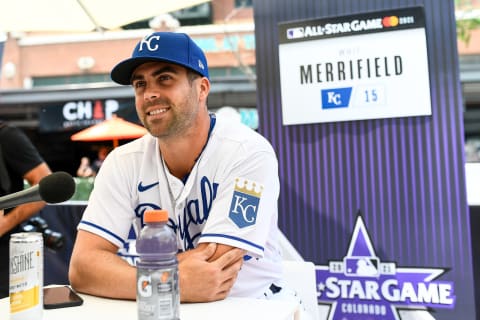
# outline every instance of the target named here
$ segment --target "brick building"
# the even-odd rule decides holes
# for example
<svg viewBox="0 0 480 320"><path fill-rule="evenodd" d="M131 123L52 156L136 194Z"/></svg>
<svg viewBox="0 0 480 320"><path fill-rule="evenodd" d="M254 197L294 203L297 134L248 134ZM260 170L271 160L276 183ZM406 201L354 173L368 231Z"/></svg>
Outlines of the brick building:
<svg viewBox="0 0 480 320"><path fill-rule="evenodd" d="M138 122L134 106L133 92L130 87L117 85L110 80L109 73L115 64L131 55L131 51L140 38L156 29L169 29L165 24L149 25L150 19L126 26L122 29L101 32L44 34L40 33L10 33L4 43L0 82L0 117L22 128L34 142L53 170L64 170L74 174L80 157L89 153L93 156L92 143L70 141L70 136L79 130L101 121L114 113L133 122ZM191 8L171 13L181 23L174 31L187 33L205 50L209 64L212 87L208 105L213 110L226 106L235 107L247 123L255 128L257 122L255 80L255 44L252 2L214 0Z"/></svg>
<svg viewBox="0 0 480 320"><path fill-rule="evenodd" d="M110 70L119 61L129 56L135 43L152 30L147 19L125 27L121 30L85 33L27 34L10 33L4 45L3 59L0 68L0 117L20 127L26 131L54 170L64 170L73 173L77 166L79 158L90 151L91 143L70 142L70 136L77 131L102 120L113 112L133 122L138 122L135 113L131 88L114 84L109 77ZM254 128L258 120L256 110L255 40L252 1L226 0L215 0L171 14L181 22L175 31L188 33L205 50L209 64L212 84L212 90L209 100L209 107L214 110L226 106L233 106ZM465 105L465 136L468 141L480 141L480 30L473 30L468 44L459 40L460 67ZM476 13L476 8L480 8L480 0L462 1L461 10Z"/></svg>

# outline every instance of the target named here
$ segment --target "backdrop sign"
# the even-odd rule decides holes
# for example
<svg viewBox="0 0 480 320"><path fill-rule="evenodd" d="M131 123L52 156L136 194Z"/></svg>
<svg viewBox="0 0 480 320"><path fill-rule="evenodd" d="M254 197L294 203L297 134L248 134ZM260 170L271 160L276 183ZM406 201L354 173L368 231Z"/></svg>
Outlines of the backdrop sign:
<svg viewBox="0 0 480 320"><path fill-rule="evenodd" d="M59 104L52 104L43 106L39 115L39 131L43 133L52 132L76 131L102 122L107 119L110 119L114 114L130 122L139 123L138 117L135 110L134 103L132 99L121 101L114 99L98 100L68 101Z"/></svg>
<svg viewBox="0 0 480 320"><path fill-rule="evenodd" d="M382 261L375 251L374 245L361 215L358 215L347 252L343 259L338 261L330 260L328 265L320 265L316 267L317 291L319 304L328 306L329 320L353 319L358 320L396 320L408 318L414 319L407 316L408 312L423 311L429 308L433 309L437 308L454 309L456 300L454 283L441 278L451 267L419 267L411 266L403 267L392 261ZM399 315L402 308L405 317ZM423 319L431 319L428 313Z"/></svg>
<svg viewBox="0 0 480 320"><path fill-rule="evenodd" d="M279 54L283 125L356 120L431 115L431 106L425 24L423 7L410 8L304 21L279 23Z"/></svg>

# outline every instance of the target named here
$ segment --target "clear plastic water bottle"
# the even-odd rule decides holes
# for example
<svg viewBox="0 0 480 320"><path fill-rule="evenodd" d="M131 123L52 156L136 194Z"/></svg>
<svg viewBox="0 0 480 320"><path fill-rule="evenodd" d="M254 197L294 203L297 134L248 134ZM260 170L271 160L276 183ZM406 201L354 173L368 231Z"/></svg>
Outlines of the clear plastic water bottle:
<svg viewBox="0 0 480 320"><path fill-rule="evenodd" d="M177 250L176 237L172 229L167 226L168 218L168 212L165 210L149 210L144 213L144 219L145 225L141 231L136 243L136 247L139 258L137 265L137 298L138 320L175 320L179 319L179 311L180 301L178 277L178 261L176 257Z"/></svg>

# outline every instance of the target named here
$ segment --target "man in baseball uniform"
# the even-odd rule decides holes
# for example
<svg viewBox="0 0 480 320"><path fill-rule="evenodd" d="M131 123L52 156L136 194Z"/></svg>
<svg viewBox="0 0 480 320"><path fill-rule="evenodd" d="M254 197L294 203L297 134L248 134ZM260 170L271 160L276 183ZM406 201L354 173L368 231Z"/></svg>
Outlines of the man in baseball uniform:
<svg viewBox="0 0 480 320"><path fill-rule="evenodd" d="M111 73L112 80L123 85L132 85L135 95L135 105L139 118L150 134L114 149L105 160L99 172L85 212L78 228L78 234L72 256L69 274L72 285L81 292L116 298L136 299L134 239L143 225L143 213L149 209L166 209L169 213L169 226L175 231L178 241L180 296L182 302L198 302L219 300L227 296L269 298L282 291L281 253L278 243L277 204L279 185L277 158L269 142L259 134L244 125L210 113L207 108L207 99L210 89L208 66L204 53L185 33L156 32L145 37L136 46L131 57L115 66Z"/></svg>

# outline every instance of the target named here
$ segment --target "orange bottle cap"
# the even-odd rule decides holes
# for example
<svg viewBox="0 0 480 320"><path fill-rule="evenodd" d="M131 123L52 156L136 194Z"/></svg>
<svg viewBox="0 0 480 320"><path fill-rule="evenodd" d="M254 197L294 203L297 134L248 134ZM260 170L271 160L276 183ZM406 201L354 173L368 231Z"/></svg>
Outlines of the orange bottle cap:
<svg viewBox="0 0 480 320"><path fill-rule="evenodd" d="M146 210L144 214L144 221L145 223L152 222L167 222L168 220L168 211L166 210L161 209L157 210Z"/></svg>

